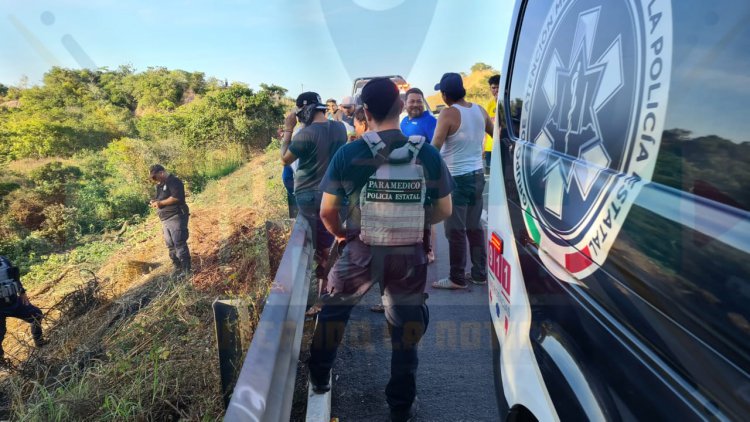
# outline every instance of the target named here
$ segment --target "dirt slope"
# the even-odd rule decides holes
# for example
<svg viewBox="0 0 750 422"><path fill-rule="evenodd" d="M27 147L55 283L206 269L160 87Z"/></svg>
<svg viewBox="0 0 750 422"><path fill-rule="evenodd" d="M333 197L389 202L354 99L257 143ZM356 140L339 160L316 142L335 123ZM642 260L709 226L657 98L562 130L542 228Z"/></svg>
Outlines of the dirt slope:
<svg viewBox="0 0 750 422"><path fill-rule="evenodd" d="M8 334L4 343L5 352L18 366L17 370L0 374L3 390L10 391L3 404L0 396L0 416L10 415L34 418L78 417L84 415L93 420L125 417L170 419L176 417L221 416L218 394L217 356L215 351L210 303L218 295L246 298L260 306L270 281L264 222L284 217L285 201L276 150L258 156L229 176L209 184L203 192L188 199L191 212L189 241L195 273L188 284L169 278L171 266L162 238L160 224L155 215L125 231L120 237L98 240L110 254L100 265L76 264L59 265L60 260L49 260L49 280L29 287L29 295L33 303L46 311L45 328L52 342L39 352L30 347L27 325L8 319ZM105 374L122 378L119 384L103 379ZM97 393L82 394L83 386ZM159 385L173 385L171 392ZM73 361L79 368L69 369Z"/></svg>

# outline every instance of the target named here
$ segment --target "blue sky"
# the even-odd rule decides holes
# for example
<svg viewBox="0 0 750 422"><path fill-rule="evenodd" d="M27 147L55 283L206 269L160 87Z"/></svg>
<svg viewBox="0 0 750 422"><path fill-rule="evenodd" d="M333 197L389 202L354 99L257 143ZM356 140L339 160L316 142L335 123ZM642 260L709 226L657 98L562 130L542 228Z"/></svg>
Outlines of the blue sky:
<svg viewBox="0 0 750 422"><path fill-rule="evenodd" d="M31 84L39 83L44 72L56 63L65 67L133 65L136 69L157 66L204 72L209 76L248 83L253 88L264 82L285 86L293 97L303 89L317 91L324 97L341 97L350 93L353 77L402 73L413 86L423 87L428 95L444 71L468 71L471 65L481 61L499 69L502 63L513 0L223 0L210 2L189 0L150 1L140 0L31 0L23 3L16 0L0 0L2 10L0 30L0 83L15 84L26 74Z"/></svg>

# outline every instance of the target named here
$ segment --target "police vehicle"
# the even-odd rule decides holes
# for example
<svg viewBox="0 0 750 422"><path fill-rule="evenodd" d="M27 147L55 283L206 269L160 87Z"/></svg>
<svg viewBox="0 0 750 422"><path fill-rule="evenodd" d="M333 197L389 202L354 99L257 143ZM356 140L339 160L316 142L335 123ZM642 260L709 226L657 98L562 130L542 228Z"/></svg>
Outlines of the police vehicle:
<svg viewBox="0 0 750 422"><path fill-rule="evenodd" d="M503 67L494 150L491 166L488 218L489 303L493 324L495 382L502 420L746 420L750 414L750 123L747 111L750 98L750 4L745 0L692 1L648 0L520 0L516 3Z"/></svg>

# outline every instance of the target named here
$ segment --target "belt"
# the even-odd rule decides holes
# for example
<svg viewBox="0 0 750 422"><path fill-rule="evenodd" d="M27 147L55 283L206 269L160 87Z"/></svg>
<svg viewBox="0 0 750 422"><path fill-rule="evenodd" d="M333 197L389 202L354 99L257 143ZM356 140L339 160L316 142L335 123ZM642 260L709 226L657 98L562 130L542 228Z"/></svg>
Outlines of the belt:
<svg viewBox="0 0 750 422"><path fill-rule="evenodd" d="M483 175L484 174L484 170L483 169L479 169L468 173L464 173L460 175L454 176L452 177L457 178L464 177L475 176L481 174Z"/></svg>

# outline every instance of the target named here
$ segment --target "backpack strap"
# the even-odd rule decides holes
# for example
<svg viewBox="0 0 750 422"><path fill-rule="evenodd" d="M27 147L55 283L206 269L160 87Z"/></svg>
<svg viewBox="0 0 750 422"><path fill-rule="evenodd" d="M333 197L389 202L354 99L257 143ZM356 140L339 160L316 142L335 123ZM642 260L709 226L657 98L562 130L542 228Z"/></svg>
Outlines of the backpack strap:
<svg viewBox="0 0 750 422"><path fill-rule="evenodd" d="M413 135L409 137L408 144L409 149L412 154L412 163L415 163L418 155L420 151L426 140L425 136Z"/></svg>
<svg viewBox="0 0 750 422"><path fill-rule="evenodd" d="M381 139L377 132L373 131L364 133L362 138L369 147L374 159L375 169L379 168L382 164L388 161L388 157L386 156L384 151L386 146L385 142Z"/></svg>
<svg viewBox="0 0 750 422"><path fill-rule="evenodd" d="M382 149L386 146L380 137L377 132L373 131L363 133L362 138L366 143L370 149L373 157L377 157Z"/></svg>

